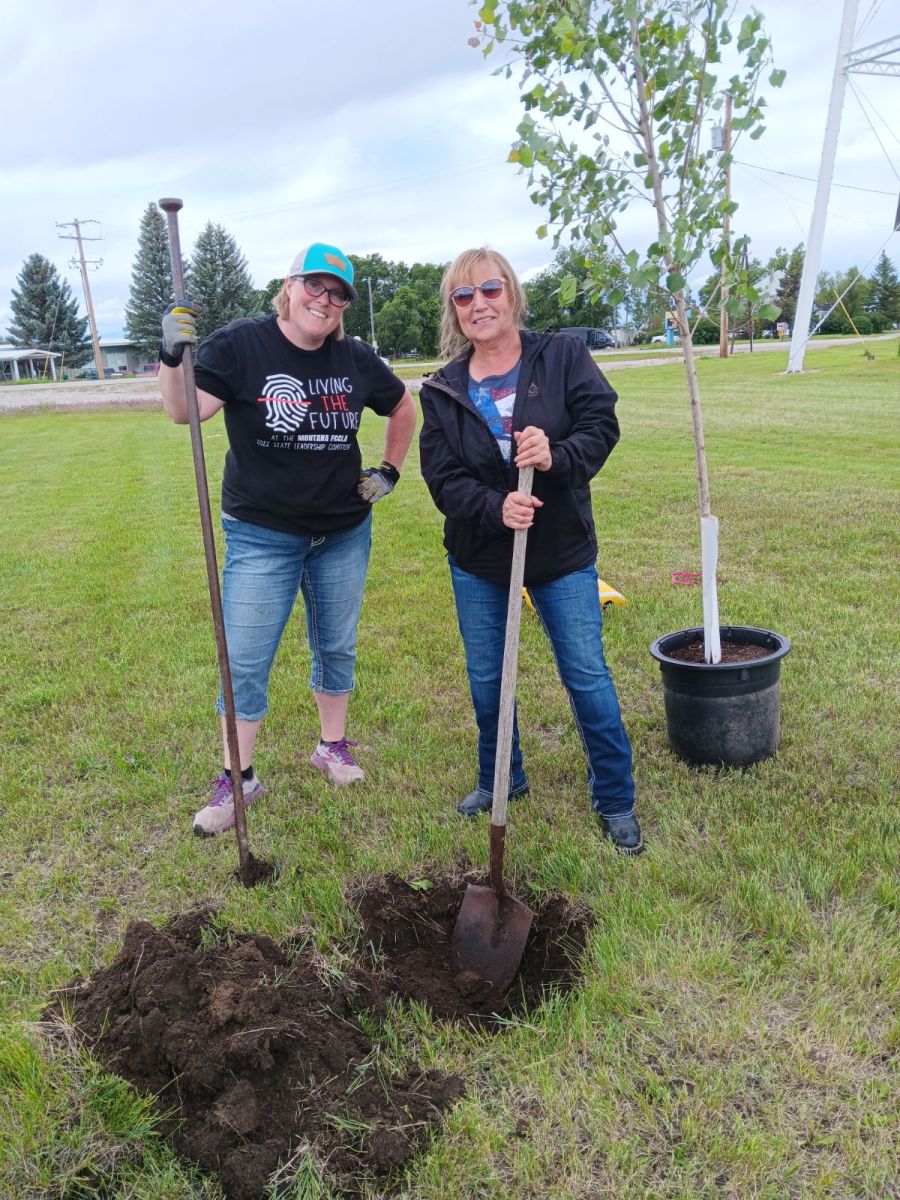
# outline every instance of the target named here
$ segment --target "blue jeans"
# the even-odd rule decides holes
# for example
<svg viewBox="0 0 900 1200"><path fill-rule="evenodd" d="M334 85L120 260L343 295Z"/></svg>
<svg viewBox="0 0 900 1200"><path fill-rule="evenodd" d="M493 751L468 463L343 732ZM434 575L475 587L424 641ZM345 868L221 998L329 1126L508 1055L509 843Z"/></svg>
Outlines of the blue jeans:
<svg viewBox="0 0 900 1200"><path fill-rule="evenodd" d="M596 569L590 566L528 589L551 644L562 681L566 689L588 762L588 781L594 810L607 817L631 814L634 801L631 746L621 718L617 695L603 654L601 610ZM448 556L478 733L479 772L477 790L488 796L493 792L502 667L509 588L466 573ZM514 727L509 790L512 794L527 788L516 721Z"/></svg>
<svg viewBox="0 0 900 1200"><path fill-rule="evenodd" d="M314 691L336 696L353 690L357 630L371 543L371 515L354 528L321 538L271 530L222 514L226 548L222 590L223 612L237 719L259 721L268 712L268 684L271 667L299 590L303 593L311 658L310 685ZM216 711L225 715L221 687Z"/></svg>

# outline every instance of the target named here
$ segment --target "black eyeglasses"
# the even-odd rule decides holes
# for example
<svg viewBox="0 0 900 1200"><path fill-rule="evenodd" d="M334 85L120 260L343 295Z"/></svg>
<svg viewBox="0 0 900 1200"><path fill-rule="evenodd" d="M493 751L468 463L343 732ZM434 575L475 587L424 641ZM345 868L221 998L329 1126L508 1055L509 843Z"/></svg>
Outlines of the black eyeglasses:
<svg viewBox="0 0 900 1200"><path fill-rule="evenodd" d="M327 292L330 301L335 307L344 308L351 303L351 299L342 288L328 288L317 280L300 276L293 277L301 280L308 295L313 298L318 298Z"/></svg>
<svg viewBox="0 0 900 1200"><path fill-rule="evenodd" d="M466 308L473 303L476 291L480 291L485 299L489 301L498 299L504 290L504 281L499 278L485 280L481 285L463 285L450 292L450 298L458 308Z"/></svg>

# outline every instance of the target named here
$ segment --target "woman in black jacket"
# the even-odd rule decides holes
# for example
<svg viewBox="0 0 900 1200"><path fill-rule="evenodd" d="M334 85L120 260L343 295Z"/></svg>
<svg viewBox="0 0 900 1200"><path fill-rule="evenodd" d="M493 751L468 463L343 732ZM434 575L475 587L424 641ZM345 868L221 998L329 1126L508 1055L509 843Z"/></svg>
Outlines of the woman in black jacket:
<svg viewBox="0 0 900 1200"><path fill-rule="evenodd" d="M622 853L639 854L644 846L635 813L630 746L603 651L590 483L619 439L614 394L581 341L566 334L536 334L520 329L526 306L523 289L506 258L485 248L463 252L443 277L442 344L452 361L424 383L420 395L424 417L420 443L422 471L435 503L445 517L444 535L479 735L478 785L457 806L461 815L472 816L491 809L506 615L514 530L529 528L524 580L551 643L587 757L592 804L605 832ZM510 777L510 796L521 796L529 791L515 724ZM518 468L535 467L532 496L517 491Z"/></svg>

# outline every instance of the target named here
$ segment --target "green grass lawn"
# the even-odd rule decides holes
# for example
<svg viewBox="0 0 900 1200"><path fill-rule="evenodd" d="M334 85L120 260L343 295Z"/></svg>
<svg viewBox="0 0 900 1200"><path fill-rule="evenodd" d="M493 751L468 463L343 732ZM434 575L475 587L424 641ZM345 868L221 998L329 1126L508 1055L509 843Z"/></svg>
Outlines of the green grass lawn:
<svg viewBox="0 0 900 1200"><path fill-rule="evenodd" d="M897 422L900 364L894 342L875 343L873 363L856 346L808 352L805 375L787 378L769 355L700 361L713 508L720 519L722 622L769 627L793 639L782 673L783 740L778 757L743 773L688 769L668 752L658 669L646 650L654 636L701 622L700 589L671 585L673 570L700 570L695 468L682 366L616 373L622 441L593 486L602 574L630 603L606 610L606 647L634 748L639 809L649 850L639 861L621 860L600 839L590 817L581 747L547 647L532 615L524 614L518 703L532 796L512 809L508 864L522 883L579 899L594 915L581 988L493 1035L434 1025L422 1011L397 1011L393 1036L424 1064L463 1075L468 1091L403 1184L409 1200L747 1200L900 1197L898 886L897 744ZM412 456L397 491L378 506L350 734L358 739L367 785L335 793L306 762L317 733L301 621L290 626L272 677L271 706L254 762L269 792L248 818L252 850L284 864L278 885L251 891L234 884L235 839L196 840L190 821L219 765L214 704L215 657L187 431L153 410L0 416L2 675L0 914L0 1195L15 1200L103 1196L141 1200L217 1200L221 1192L174 1159L153 1133L146 1104L76 1051L47 1050L34 1027L52 989L111 960L131 919L159 922L197 905L220 905L223 924L285 937L305 929L328 958L355 927L343 893L349 879L391 870L413 878L460 860L487 861L487 825L459 821L454 804L474 783L474 730L437 516ZM213 495L217 493L226 438L219 418L203 427ZM369 457L378 460L382 424L370 414L363 430ZM329 1196L316 1179L303 1177L290 1197Z"/></svg>

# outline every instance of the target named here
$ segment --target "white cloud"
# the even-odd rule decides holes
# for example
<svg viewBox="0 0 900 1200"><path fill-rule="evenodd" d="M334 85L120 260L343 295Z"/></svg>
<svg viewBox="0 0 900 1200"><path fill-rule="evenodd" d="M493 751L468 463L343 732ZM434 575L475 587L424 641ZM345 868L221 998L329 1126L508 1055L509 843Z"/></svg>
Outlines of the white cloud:
<svg viewBox="0 0 900 1200"><path fill-rule="evenodd" d="M546 265L553 247L534 235L544 216L529 202L525 178L505 161L521 112L516 83L490 74L496 64L465 45L476 10L461 0L340 0L326 14L289 0L261 0L233 11L212 0L151 12L134 0L89 0L74 7L59 0L13 1L7 4L5 43L16 47L0 86L1 110L21 114L4 128L5 169L0 182L0 337L9 319L9 291L25 257L35 251L52 258L80 296L80 277L66 266L74 243L58 241L55 222L97 218L104 240L86 247L104 266L90 277L102 335L120 333L140 219L149 201L170 194L184 198L180 235L186 252L206 220L223 223L237 239L259 286L283 272L300 245L320 237L348 250L410 261L446 261L466 246L488 243L505 252L523 273ZM777 64L789 70L783 91L771 93L769 130L760 142L739 145L733 178L738 231L750 233L758 257L805 240L815 186L791 175L817 176L840 18L841 0L820 0L814 21L797 5L781 4L767 14ZM897 110L898 80L856 78L853 83L870 103L870 115L895 165L889 164L851 90L847 94L835 180L895 194L833 190L823 264L831 269L865 265L893 225L900 153L889 115ZM624 237L646 245L650 214L636 209L621 220ZM864 33L866 42L898 32L883 16Z"/></svg>

